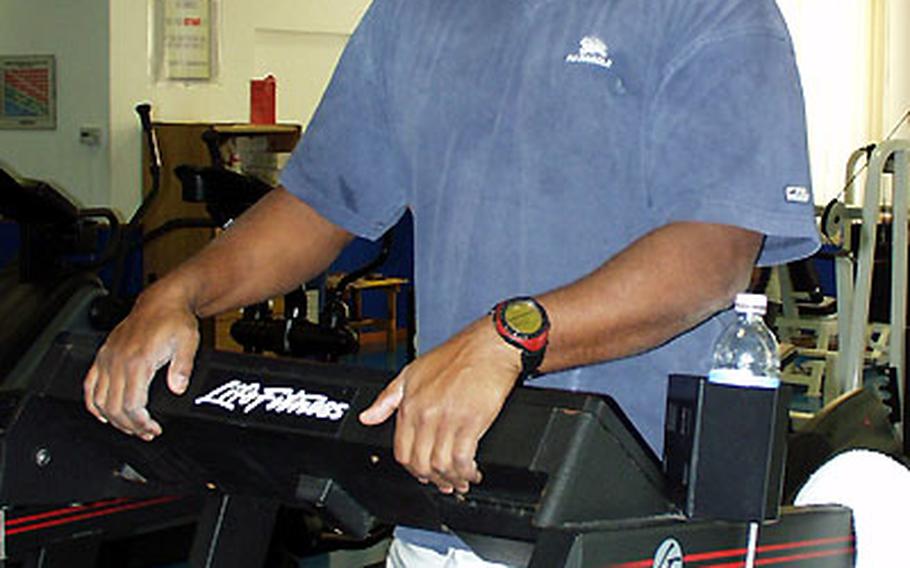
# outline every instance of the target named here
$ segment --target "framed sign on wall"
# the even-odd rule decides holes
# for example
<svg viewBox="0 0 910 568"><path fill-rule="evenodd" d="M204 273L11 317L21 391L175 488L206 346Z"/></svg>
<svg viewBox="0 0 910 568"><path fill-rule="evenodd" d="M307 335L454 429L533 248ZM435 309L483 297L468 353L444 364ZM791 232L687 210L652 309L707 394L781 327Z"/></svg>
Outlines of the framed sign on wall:
<svg viewBox="0 0 910 568"><path fill-rule="evenodd" d="M216 0L151 0L150 22L152 34L151 72L157 81L177 81L202 82L215 80L217 73L217 4Z"/></svg>
<svg viewBox="0 0 910 568"><path fill-rule="evenodd" d="M0 55L0 129L56 129L56 90L55 59L53 55L17 55L6 56Z"/></svg>

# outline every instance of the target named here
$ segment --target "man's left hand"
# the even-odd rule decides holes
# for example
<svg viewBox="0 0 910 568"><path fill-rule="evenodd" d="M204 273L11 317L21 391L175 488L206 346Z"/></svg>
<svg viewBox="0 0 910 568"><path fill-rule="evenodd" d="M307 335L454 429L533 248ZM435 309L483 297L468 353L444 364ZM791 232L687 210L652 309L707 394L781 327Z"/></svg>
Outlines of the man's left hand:
<svg viewBox="0 0 910 568"><path fill-rule="evenodd" d="M474 322L448 341L412 362L383 390L370 407L361 413L360 420L367 425L379 425L397 411L394 445L395 459L422 483L433 483L444 493L466 493L472 483L480 483L482 476L475 460L478 443L498 415L521 370L521 355L518 349L507 344L498 336L488 316Z"/></svg>

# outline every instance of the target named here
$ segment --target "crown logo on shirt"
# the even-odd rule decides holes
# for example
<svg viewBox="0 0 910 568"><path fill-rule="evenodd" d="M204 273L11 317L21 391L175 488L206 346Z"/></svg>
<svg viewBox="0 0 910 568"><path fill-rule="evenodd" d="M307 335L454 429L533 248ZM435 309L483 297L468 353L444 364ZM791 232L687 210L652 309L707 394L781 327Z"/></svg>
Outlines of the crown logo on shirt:
<svg viewBox="0 0 910 568"><path fill-rule="evenodd" d="M608 47L604 41L595 36L584 36L579 43L579 47L577 52L566 55L565 60L568 63L582 63L596 65L608 69L612 67L614 61L610 58Z"/></svg>

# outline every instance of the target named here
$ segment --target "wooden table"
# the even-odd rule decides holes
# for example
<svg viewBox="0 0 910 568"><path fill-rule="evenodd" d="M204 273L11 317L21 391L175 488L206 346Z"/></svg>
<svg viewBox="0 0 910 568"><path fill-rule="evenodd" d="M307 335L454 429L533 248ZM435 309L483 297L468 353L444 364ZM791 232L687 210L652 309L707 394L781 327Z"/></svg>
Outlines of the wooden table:
<svg viewBox="0 0 910 568"><path fill-rule="evenodd" d="M407 278L388 276L367 276L350 283L345 292L345 297L349 297L351 302L351 314L349 320L349 325L356 330L367 327L381 327L386 332L386 348L388 352L395 352L397 348L397 330L398 326L397 297L403 286L410 282ZM377 291L384 292L386 296L387 318L364 318L362 310L362 294L367 291ZM328 275L326 282L328 287L335 287L344 275L340 274Z"/></svg>

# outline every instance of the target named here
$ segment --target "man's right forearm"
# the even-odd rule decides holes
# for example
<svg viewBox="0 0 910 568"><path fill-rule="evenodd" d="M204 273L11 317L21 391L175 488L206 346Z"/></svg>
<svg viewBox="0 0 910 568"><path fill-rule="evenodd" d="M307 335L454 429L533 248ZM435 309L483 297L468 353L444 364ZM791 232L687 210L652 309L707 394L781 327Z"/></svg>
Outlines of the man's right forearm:
<svg viewBox="0 0 910 568"><path fill-rule="evenodd" d="M324 271L351 240L351 234L328 221L300 199L280 188L269 193L198 254L177 268L148 289L141 301L156 299L185 302L199 317L205 317L254 303L286 292Z"/></svg>
<svg viewBox="0 0 910 568"><path fill-rule="evenodd" d="M161 434L162 427L147 410L148 390L157 370L168 364L167 383L172 393L182 394L188 386L199 339L197 323L193 314L204 317L232 308L250 304L291 289L323 271L351 239L351 235L328 221L303 202L280 188L263 198L206 248L143 292L129 316L112 331L99 351L84 381L85 408L101 421L108 422L124 432L150 440Z"/></svg>

